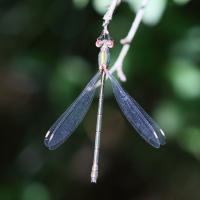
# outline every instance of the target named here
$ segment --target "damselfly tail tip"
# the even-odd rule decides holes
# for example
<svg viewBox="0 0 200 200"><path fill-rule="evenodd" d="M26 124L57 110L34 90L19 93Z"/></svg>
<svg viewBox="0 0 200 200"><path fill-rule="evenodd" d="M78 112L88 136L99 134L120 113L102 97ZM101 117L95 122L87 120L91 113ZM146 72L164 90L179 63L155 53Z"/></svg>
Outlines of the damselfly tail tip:
<svg viewBox="0 0 200 200"><path fill-rule="evenodd" d="M91 183L96 183L96 178L95 177L91 177Z"/></svg>
<svg viewBox="0 0 200 200"><path fill-rule="evenodd" d="M91 174L91 182L96 183L98 175L98 165L97 164L93 164Z"/></svg>

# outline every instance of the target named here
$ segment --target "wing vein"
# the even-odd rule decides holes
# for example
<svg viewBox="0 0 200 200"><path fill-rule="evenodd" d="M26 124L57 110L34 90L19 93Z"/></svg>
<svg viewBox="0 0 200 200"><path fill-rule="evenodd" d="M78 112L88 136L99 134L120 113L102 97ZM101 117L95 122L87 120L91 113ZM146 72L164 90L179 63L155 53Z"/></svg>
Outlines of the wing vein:
<svg viewBox="0 0 200 200"><path fill-rule="evenodd" d="M83 119L91 104L96 90L95 85L101 73L98 71L96 75L93 78L87 85L80 95L59 118L52 126L47 133L48 133L45 138L44 142L47 147L52 150L55 149L61 145L74 131Z"/></svg>
<svg viewBox="0 0 200 200"><path fill-rule="evenodd" d="M157 148L159 148L160 144L165 144L165 136L161 133L163 133L162 130L154 121L139 105L123 88L115 78L110 74L108 70L106 70L106 74L107 74L111 81L115 97L122 111L127 119L136 130L148 143Z"/></svg>

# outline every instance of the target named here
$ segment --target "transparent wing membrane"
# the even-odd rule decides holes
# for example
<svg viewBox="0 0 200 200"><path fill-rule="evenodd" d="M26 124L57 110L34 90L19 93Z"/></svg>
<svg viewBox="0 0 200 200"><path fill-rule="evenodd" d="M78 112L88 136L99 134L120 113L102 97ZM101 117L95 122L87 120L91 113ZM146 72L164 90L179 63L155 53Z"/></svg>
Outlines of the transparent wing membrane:
<svg viewBox="0 0 200 200"><path fill-rule="evenodd" d="M158 137L161 145L164 145L166 143L165 140L166 138L164 133L157 123L149 116L137 102L124 90L129 97L133 103L134 104L135 104L138 109L143 115L149 123L153 128L155 130L156 134Z"/></svg>
<svg viewBox="0 0 200 200"><path fill-rule="evenodd" d="M60 117L52 126L47 133L44 142L47 147L51 150L55 149L61 145L74 131L83 119L91 104L96 90L95 85L98 79L101 74L99 71L88 84L79 96ZM166 143L165 140L166 138L162 130L156 123L141 107L123 88L115 78L110 74L108 70L106 70L106 74L107 74L111 81L115 97L121 109L128 120L131 124L142 137L150 144L156 148L158 148Z"/></svg>
<svg viewBox="0 0 200 200"><path fill-rule="evenodd" d="M98 70L98 72L88 84L79 96L70 106L60 117L52 126L47 133L45 138L44 141L45 145L51 150L55 149L61 145L74 131L83 119L89 108L92 102L95 92L96 88L94 87L101 73Z"/></svg>
<svg viewBox="0 0 200 200"><path fill-rule="evenodd" d="M128 120L131 124L142 137L150 144L155 148L159 148L161 143L161 145L165 144L165 136L163 131L162 130L154 121L139 105L122 87L116 79L110 74L108 70L106 70L106 74L107 74L111 81L115 97L121 109Z"/></svg>
<svg viewBox="0 0 200 200"><path fill-rule="evenodd" d="M110 78L112 85L113 91L116 99L122 111L128 120L131 124L142 137L150 144L155 148L159 148L160 146L165 144L165 136L162 130L153 120L140 106L123 88L113 76L109 73L108 68L110 60L110 56L109 49L113 47L114 43L108 32L106 27L96 42L96 46L101 48L98 57L99 66L99 70L93 78L88 84L79 96L60 117L52 126L47 133L44 140L45 145L51 150L55 149L68 139L68 138L82 121L90 106L94 97L95 92L96 88L95 85L100 75L101 75L101 86L99 94L99 101L97 115L96 131L93 164L91 174L91 182L96 183L98 175L98 165L99 155L100 141L102 121L103 107L104 86L105 84L106 74Z"/></svg>

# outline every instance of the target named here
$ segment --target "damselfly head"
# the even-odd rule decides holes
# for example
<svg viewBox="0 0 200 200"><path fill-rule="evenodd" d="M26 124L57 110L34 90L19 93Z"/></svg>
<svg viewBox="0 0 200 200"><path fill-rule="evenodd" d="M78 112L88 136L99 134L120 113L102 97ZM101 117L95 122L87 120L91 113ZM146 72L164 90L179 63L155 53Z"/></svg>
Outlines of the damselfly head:
<svg viewBox="0 0 200 200"><path fill-rule="evenodd" d="M111 40L103 39L105 40L98 40L96 41L96 45L97 47L106 46L110 48L112 48L114 46L114 42Z"/></svg>

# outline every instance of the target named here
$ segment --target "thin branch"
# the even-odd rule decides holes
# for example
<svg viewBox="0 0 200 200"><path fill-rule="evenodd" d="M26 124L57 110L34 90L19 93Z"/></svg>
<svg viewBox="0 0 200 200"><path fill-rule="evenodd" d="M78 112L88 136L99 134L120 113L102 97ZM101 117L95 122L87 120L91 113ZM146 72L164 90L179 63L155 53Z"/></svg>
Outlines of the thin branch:
<svg viewBox="0 0 200 200"><path fill-rule="evenodd" d="M149 0L143 0L142 5L141 3L141 7L137 13L137 14L130 30L126 38L125 38L120 41L121 43L122 44L131 43L132 40L135 35L136 32L143 16L144 12L144 10Z"/></svg>
<svg viewBox="0 0 200 200"><path fill-rule="evenodd" d="M118 58L117 59L115 63L111 68L109 71L112 74L116 69L117 73L117 74L121 81L126 81L126 77L122 70L123 66L123 62L126 55L127 54L130 47L130 43L131 43L134 37L140 23L142 19L144 12L144 10L149 0L143 0L140 9L138 11L134 21L128 34L125 38L120 41L123 46Z"/></svg>
<svg viewBox="0 0 200 200"><path fill-rule="evenodd" d="M108 19L108 21L112 20L112 16L115 9L118 4L119 1L117 0L113 0L109 7L107 12L104 16L103 18L106 22Z"/></svg>
<svg viewBox="0 0 200 200"><path fill-rule="evenodd" d="M123 61L130 47L130 44L128 43L131 43L133 38L134 38L136 32L142 19L144 12L144 10L149 0L143 0L140 8L137 13L133 23L129 32L126 38L125 38L120 41L123 46L118 58L115 63L111 68L109 71L112 74L116 69L117 73L117 74L121 81L125 82L126 81L126 77L123 72L122 67L123 69Z"/></svg>
<svg viewBox="0 0 200 200"><path fill-rule="evenodd" d="M109 7L107 13L104 15L103 20L104 18L104 22L102 26L104 27L103 32L104 35L108 35L109 33L108 29L107 27L110 22L112 19L113 14L116 7L117 6L121 3L121 0L113 0Z"/></svg>
<svg viewBox="0 0 200 200"><path fill-rule="evenodd" d="M130 44L127 44L123 45L122 49L115 63L111 68L109 71L111 74L116 70L117 70L117 74L121 81L125 82L126 81L126 77L123 72L122 69L123 65L123 61L130 47Z"/></svg>
<svg viewBox="0 0 200 200"><path fill-rule="evenodd" d="M132 42L132 38L133 39L141 21L144 13L144 10L149 0L143 0L140 8L137 13L130 30L128 34L125 38L120 41L123 46L121 51L116 61L109 71L111 74L115 71L117 71L117 74L121 81L125 82L126 81L126 77L123 72L122 67L123 69L123 61L130 47L130 43ZM112 18L112 17L115 7L121 3L121 0L113 0L113 1L110 6L107 13L105 14L103 19L105 20L103 26L106 32L107 29L107 26L109 23ZM100 81L98 81L96 85L97 88L100 84ZM108 23L106 23L107 21Z"/></svg>

